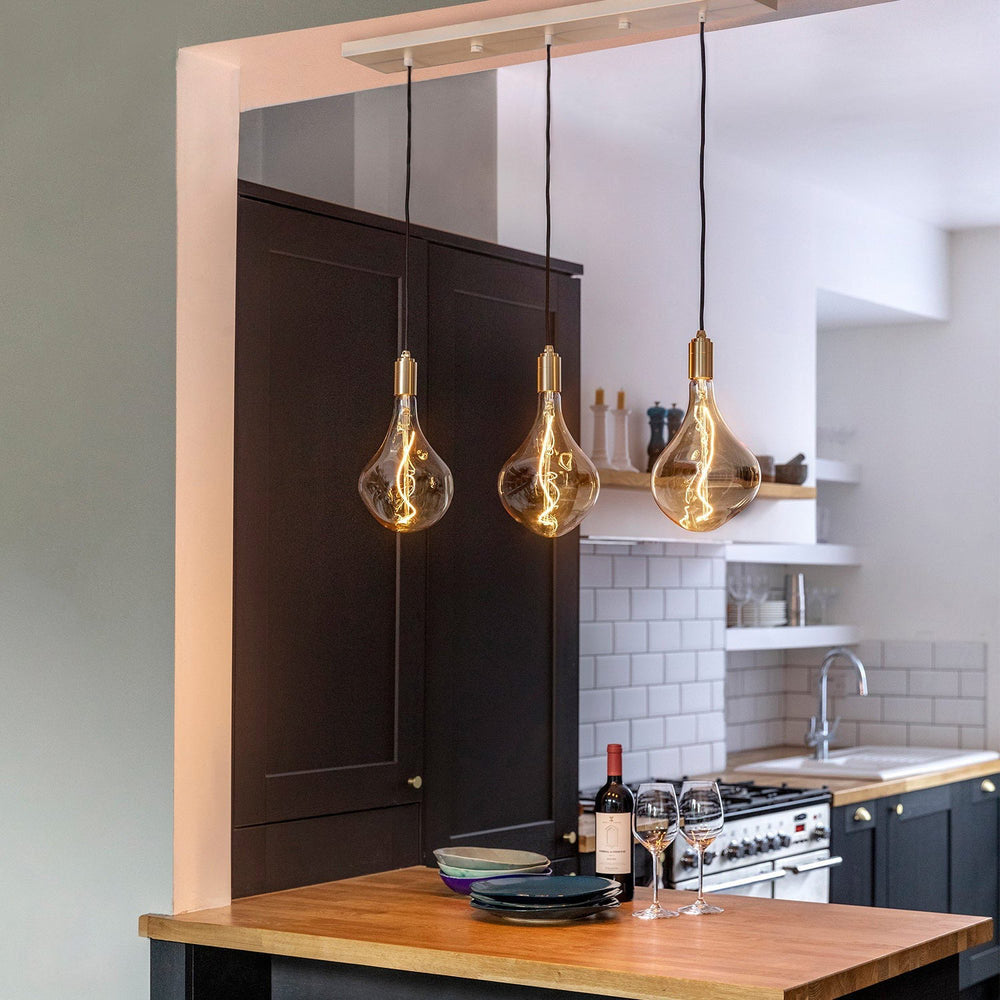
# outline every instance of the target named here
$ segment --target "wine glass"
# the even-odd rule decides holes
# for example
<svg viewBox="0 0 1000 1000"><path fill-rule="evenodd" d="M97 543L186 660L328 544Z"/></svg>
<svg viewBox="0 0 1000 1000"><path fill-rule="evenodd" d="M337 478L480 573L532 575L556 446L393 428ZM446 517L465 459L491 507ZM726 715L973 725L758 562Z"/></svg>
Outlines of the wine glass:
<svg viewBox="0 0 1000 1000"><path fill-rule="evenodd" d="M749 577L749 600L757 606L756 617L756 625L762 625L763 603L766 599L770 591L770 580L767 572L754 572Z"/></svg>
<svg viewBox="0 0 1000 1000"><path fill-rule="evenodd" d="M727 578L727 592L737 606L737 627L743 627L743 607L750 598L750 582L746 572L742 570L738 572L734 570Z"/></svg>
<svg viewBox="0 0 1000 1000"><path fill-rule="evenodd" d="M635 838L650 852L652 860L652 876L653 898L652 904L644 910L634 912L633 916L642 919L652 919L678 917L678 912L662 908L658 899L659 875L657 862L678 834L679 820L678 803L674 787L670 782L642 783L638 789L633 816L633 830Z"/></svg>
<svg viewBox="0 0 1000 1000"><path fill-rule="evenodd" d="M695 902L678 911L687 915L700 915L722 913L723 909L706 902L703 891L704 852L722 830L724 818L721 797L717 783L713 781L688 781L683 784L679 801L680 831L685 840L698 851L698 895Z"/></svg>

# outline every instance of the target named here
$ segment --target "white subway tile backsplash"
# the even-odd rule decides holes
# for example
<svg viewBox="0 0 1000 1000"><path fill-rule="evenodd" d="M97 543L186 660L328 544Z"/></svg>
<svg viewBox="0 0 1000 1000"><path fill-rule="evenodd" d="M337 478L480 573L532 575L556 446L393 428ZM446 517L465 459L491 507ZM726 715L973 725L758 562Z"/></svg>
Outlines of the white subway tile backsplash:
<svg viewBox="0 0 1000 1000"><path fill-rule="evenodd" d="M883 650L883 644L881 641L869 640L864 640L857 645L855 649L856 653L868 669L879 668L884 667Z"/></svg>
<svg viewBox="0 0 1000 1000"><path fill-rule="evenodd" d="M697 715L697 737L699 742L710 742L724 740L725 736L725 717L723 712L710 712Z"/></svg>
<svg viewBox="0 0 1000 1000"><path fill-rule="evenodd" d="M726 587L726 562L724 558L712 558L712 586L723 590L724 591Z"/></svg>
<svg viewBox="0 0 1000 1000"><path fill-rule="evenodd" d="M934 700L934 722L940 724L953 724L979 726L985 724L985 705L982 699L954 699L940 698Z"/></svg>
<svg viewBox="0 0 1000 1000"><path fill-rule="evenodd" d="M666 719L664 726L664 745L670 747L682 747L692 743L696 740L697 732L697 720L695 715L678 715Z"/></svg>
<svg viewBox="0 0 1000 1000"><path fill-rule="evenodd" d="M612 719L612 692L607 690L580 691L580 722L585 723L606 721Z"/></svg>
<svg viewBox="0 0 1000 1000"><path fill-rule="evenodd" d="M712 771L713 767L712 745L697 744L680 747L681 761L681 772L685 775L697 775Z"/></svg>
<svg viewBox="0 0 1000 1000"><path fill-rule="evenodd" d="M863 744L898 746L906 745L908 740L908 728L906 724L892 723L858 723L858 740Z"/></svg>
<svg viewBox="0 0 1000 1000"><path fill-rule="evenodd" d="M631 685L653 685L662 684L664 677L664 658L662 653L647 653L643 654L631 654Z"/></svg>
<svg viewBox="0 0 1000 1000"><path fill-rule="evenodd" d="M697 668L697 676L699 681L725 680L726 663L724 650L700 650L696 652Z"/></svg>
<svg viewBox="0 0 1000 1000"><path fill-rule="evenodd" d="M982 727L962 726L960 730L960 746L964 749L985 749L985 729Z"/></svg>
<svg viewBox="0 0 1000 1000"><path fill-rule="evenodd" d="M593 655L609 653L613 652L613 631L611 623L605 623L590 622L580 624L580 655Z"/></svg>
<svg viewBox="0 0 1000 1000"><path fill-rule="evenodd" d="M712 637L711 622L689 619L680 621L681 631L681 648L687 650L700 650L712 648Z"/></svg>
<svg viewBox="0 0 1000 1000"><path fill-rule="evenodd" d="M711 691L710 684L702 682L686 683L681 688L681 709L684 714L710 711L712 706Z"/></svg>
<svg viewBox="0 0 1000 1000"><path fill-rule="evenodd" d="M591 656L581 656L579 659L579 682L581 690L587 690L595 687L595 658Z"/></svg>
<svg viewBox="0 0 1000 1000"><path fill-rule="evenodd" d="M957 675L961 678L961 697L968 698L985 699L986 695L986 677L985 672L975 671L964 671Z"/></svg>
<svg viewBox="0 0 1000 1000"><path fill-rule="evenodd" d="M696 591L689 589L672 589L665 591L665 617L671 619L689 619L697 616L697 604Z"/></svg>
<svg viewBox="0 0 1000 1000"><path fill-rule="evenodd" d="M914 695L937 697L957 697L960 692L960 673L941 670L909 670L909 694Z"/></svg>
<svg viewBox="0 0 1000 1000"><path fill-rule="evenodd" d="M724 711L725 706L725 686L724 681L711 681L712 699L712 710Z"/></svg>
<svg viewBox="0 0 1000 1000"><path fill-rule="evenodd" d="M593 621L595 616L595 594L593 590L589 589L580 589L579 615L581 622L586 622Z"/></svg>
<svg viewBox="0 0 1000 1000"><path fill-rule="evenodd" d="M725 551L725 547L723 543L715 542L700 542L697 546L697 555L712 558L724 558Z"/></svg>
<svg viewBox="0 0 1000 1000"><path fill-rule="evenodd" d="M630 618L630 591L626 589L598 589L594 591L595 601L595 619L599 621L607 621L626 620Z"/></svg>
<svg viewBox="0 0 1000 1000"><path fill-rule="evenodd" d="M663 554L663 543L659 542L650 542L649 541L636 543L630 547L630 554L642 556L658 556Z"/></svg>
<svg viewBox="0 0 1000 1000"><path fill-rule="evenodd" d="M679 649L681 645L681 637L680 622L675 621L648 622L649 644L649 650L654 651L666 652Z"/></svg>
<svg viewBox="0 0 1000 1000"><path fill-rule="evenodd" d="M602 655L595 658L596 663L595 686L599 688L612 688L628 686L630 682L631 658L627 655Z"/></svg>
<svg viewBox="0 0 1000 1000"><path fill-rule="evenodd" d="M657 589L632 589L631 594L631 615L632 619L651 620L661 620L664 616L664 591Z"/></svg>
<svg viewBox="0 0 1000 1000"><path fill-rule="evenodd" d="M647 635L647 626L645 622L623 622L619 621L614 623L614 652L621 653L646 652L648 648Z"/></svg>
<svg viewBox="0 0 1000 1000"><path fill-rule="evenodd" d="M633 719L631 723L631 732L632 748L637 749L655 749L662 748L664 741L664 720L660 718L645 718L643 719Z"/></svg>
<svg viewBox="0 0 1000 1000"><path fill-rule="evenodd" d="M724 619L726 615L726 593L723 588L702 588L697 590L697 603L696 614L699 619Z"/></svg>
<svg viewBox="0 0 1000 1000"><path fill-rule="evenodd" d="M628 781L639 780L650 775L649 765L648 752L644 750L630 753L623 753L623 777Z"/></svg>
<svg viewBox="0 0 1000 1000"><path fill-rule="evenodd" d="M607 761L606 756L596 756L594 757L581 757L579 761L579 770L578 781L581 789L597 791L606 781L606 771Z"/></svg>
<svg viewBox="0 0 1000 1000"><path fill-rule="evenodd" d="M853 721L862 721L875 722L882 721L882 698L870 695L865 697L856 694L833 699L834 705L834 714Z"/></svg>
<svg viewBox="0 0 1000 1000"><path fill-rule="evenodd" d="M647 716L647 689L643 687L628 687L613 689L613 718L617 720L640 718Z"/></svg>
<svg viewBox="0 0 1000 1000"><path fill-rule="evenodd" d="M630 723L625 721L598 723L594 725L594 737L596 750L601 753L606 753L607 744L618 743L623 747L623 752L635 749L630 741Z"/></svg>
<svg viewBox="0 0 1000 1000"><path fill-rule="evenodd" d="M886 697L882 699L883 705L883 717L886 722L903 723L932 723L934 713L934 702L932 698L916 697ZM857 717L856 712L848 712L853 719Z"/></svg>
<svg viewBox="0 0 1000 1000"><path fill-rule="evenodd" d="M682 774L679 748L665 748L649 751L650 777L674 778Z"/></svg>
<svg viewBox="0 0 1000 1000"><path fill-rule="evenodd" d="M594 724L581 724L579 727L579 748L578 753L581 758L584 757L593 756L595 751Z"/></svg>
<svg viewBox="0 0 1000 1000"><path fill-rule="evenodd" d="M712 620L712 649L724 650L726 643L726 619Z"/></svg>
<svg viewBox="0 0 1000 1000"><path fill-rule="evenodd" d="M909 725L908 730L908 745L933 747L952 748L959 745L959 727L947 725Z"/></svg>
<svg viewBox="0 0 1000 1000"><path fill-rule="evenodd" d="M911 682L915 674L928 672L886 669L876 668L867 671L869 693L873 695L906 695L908 691L908 676ZM918 690L910 683L910 689L909 693L922 695L931 694L934 692L923 690Z"/></svg>
<svg viewBox="0 0 1000 1000"><path fill-rule="evenodd" d="M690 558L681 560L681 583L683 587L689 588L712 587L713 571L712 560L708 558Z"/></svg>
<svg viewBox="0 0 1000 1000"><path fill-rule="evenodd" d="M612 557L608 555L581 555L580 562L580 588L611 587L613 582L613 570Z"/></svg>
<svg viewBox="0 0 1000 1000"><path fill-rule="evenodd" d="M680 586L680 560L672 555L648 559L648 587L666 588Z"/></svg>
<svg viewBox="0 0 1000 1000"><path fill-rule="evenodd" d="M645 558L636 556L613 556L614 586L620 588L643 588L647 586L647 564Z"/></svg>
<svg viewBox="0 0 1000 1000"><path fill-rule="evenodd" d="M669 683L682 683L697 680L697 651L678 651L676 652L668 652L665 656L665 680Z"/></svg>
<svg viewBox="0 0 1000 1000"><path fill-rule="evenodd" d="M901 668L912 669L931 668L933 661L933 651L930 643L918 641L908 641L892 640L883 642L883 665L888 668Z"/></svg>
<svg viewBox="0 0 1000 1000"><path fill-rule="evenodd" d="M676 684L650 686L648 690L648 708L651 715L662 716L673 716L679 714L681 710L680 695L680 686Z"/></svg>

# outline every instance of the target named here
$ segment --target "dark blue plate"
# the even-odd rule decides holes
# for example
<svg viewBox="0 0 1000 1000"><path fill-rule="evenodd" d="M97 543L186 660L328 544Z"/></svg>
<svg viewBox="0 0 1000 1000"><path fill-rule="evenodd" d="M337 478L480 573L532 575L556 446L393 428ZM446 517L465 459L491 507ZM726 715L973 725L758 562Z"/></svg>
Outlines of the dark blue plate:
<svg viewBox="0 0 1000 1000"><path fill-rule="evenodd" d="M499 880L482 880L471 884L470 891L479 899L527 902L570 902L588 899L620 887L620 882L594 876L549 876L545 878L515 877Z"/></svg>

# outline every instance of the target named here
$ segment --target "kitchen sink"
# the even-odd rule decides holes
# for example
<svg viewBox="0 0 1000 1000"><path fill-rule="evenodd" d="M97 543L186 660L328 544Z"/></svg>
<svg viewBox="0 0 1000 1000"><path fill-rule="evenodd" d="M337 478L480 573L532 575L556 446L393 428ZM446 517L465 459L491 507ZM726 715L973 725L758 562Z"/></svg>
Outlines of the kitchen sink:
<svg viewBox="0 0 1000 1000"><path fill-rule="evenodd" d="M787 757L738 766L735 770L762 773L889 780L980 763L1000 758L998 752L915 747L859 746L830 752L828 761L819 761L810 756Z"/></svg>

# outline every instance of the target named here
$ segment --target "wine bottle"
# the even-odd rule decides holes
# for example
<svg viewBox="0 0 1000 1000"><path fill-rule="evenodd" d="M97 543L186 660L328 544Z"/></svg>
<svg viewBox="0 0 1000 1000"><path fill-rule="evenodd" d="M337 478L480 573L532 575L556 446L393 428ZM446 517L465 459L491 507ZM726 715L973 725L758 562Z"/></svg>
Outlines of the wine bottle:
<svg viewBox="0 0 1000 1000"><path fill-rule="evenodd" d="M620 744L607 744L607 781L595 796L596 840L595 870L598 876L614 879L623 885L618 896L623 901L632 900L634 893L634 878L632 816L634 808L634 798L630 789L622 783L622 748Z"/></svg>

